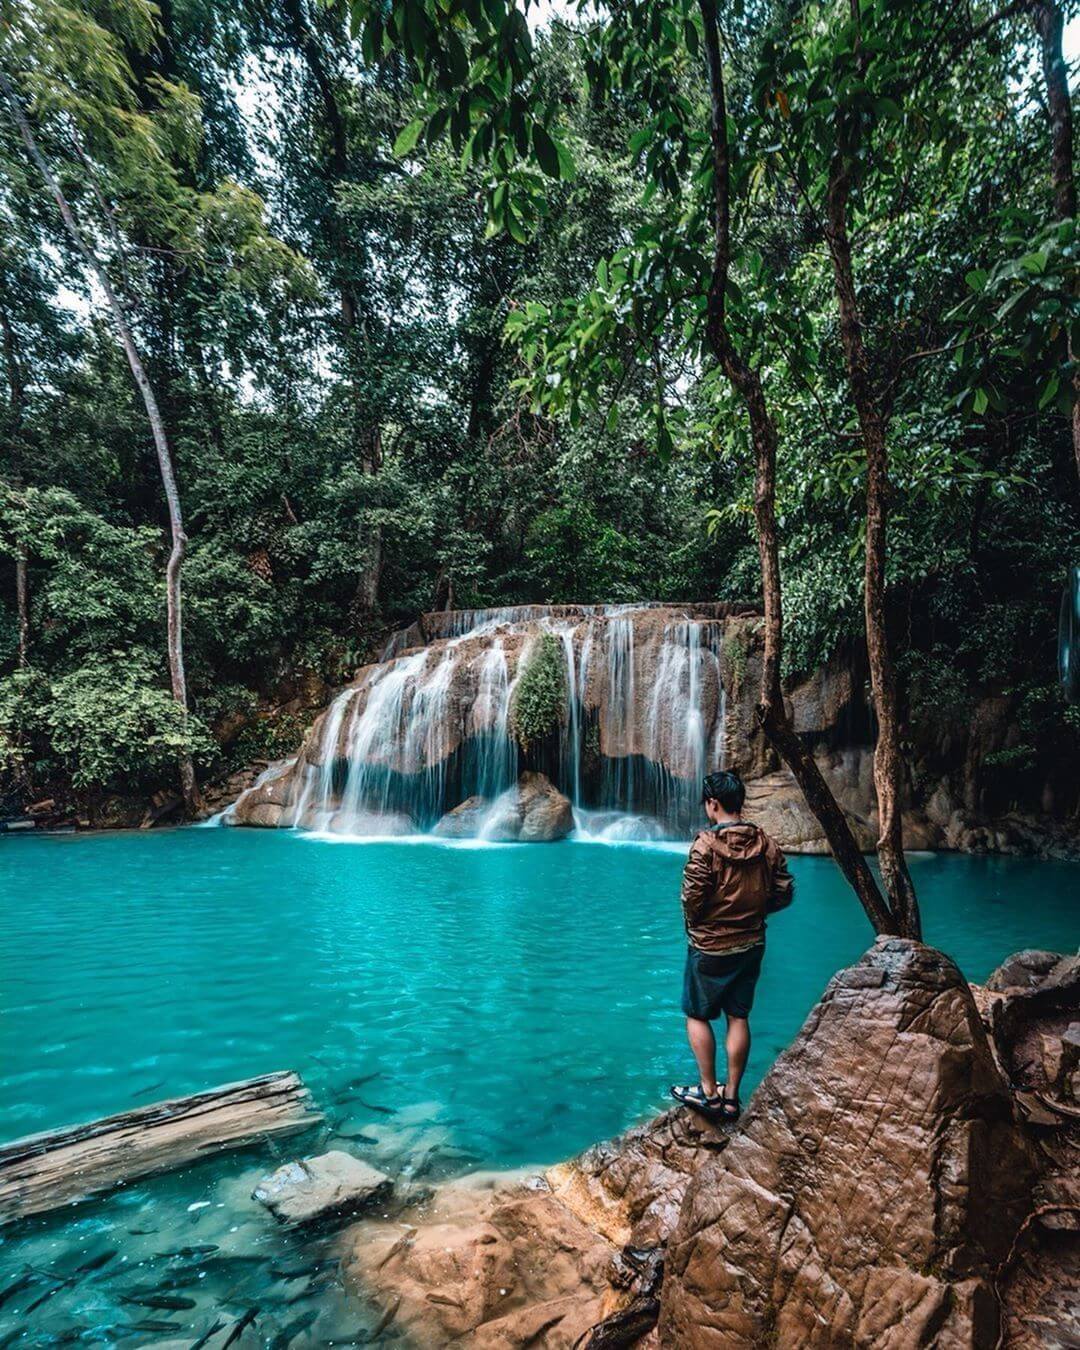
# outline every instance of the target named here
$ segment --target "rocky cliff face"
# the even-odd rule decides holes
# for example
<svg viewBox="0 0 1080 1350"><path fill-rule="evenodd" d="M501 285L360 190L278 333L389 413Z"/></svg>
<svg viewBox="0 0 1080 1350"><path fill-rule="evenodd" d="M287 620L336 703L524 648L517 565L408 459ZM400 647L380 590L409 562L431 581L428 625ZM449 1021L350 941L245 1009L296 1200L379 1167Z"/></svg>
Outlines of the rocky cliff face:
<svg viewBox="0 0 1080 1350"><path fill-rule="evenodd" d="M1080 961L1057 958L1051 969L1021 962L1023 986L1010 985L1009 963L996 991L971 991L951 962L933 949L899 939L879 939L860 962L835 976L795 1042L764 1079L737 1128L721 1131L677 1110L532 1179L479 1178L442 1187L408 1225L366 1222L345 1237L350 1279L416 1344L499 1347L660 1346L675 1350L766 1345L830 1347L1029 1347L1073 1344L1080 1297L1080 1211L1075 1187L1080 1130L1070 1099L1074 1078L1053 1067L1080 1011ZM1020 1083L1006 1076L1024 1038L1044 1049Z"/></svg>
<svg viewBox="0 0 1080 1350"><path fill-rule="evenodd" d="M381 662L363 668L315 722L295 758L273 767L227 813L230 824L319 828L362 834L429 830L448 817L440 832L460 834L470 820L481 833L487 812L501 796L504 815L522 772L543 773L578 813L601 813L588 827L644 837L686 835L698 819L697 792L701 774L721 766L736 768L748 782L748 812L793 852L825 852L826 842L794 783L758 730L755 713L761 658L760 618L747 606L685 605L630 607L539 607L427 615L391 640ZM1060 792L1018 808L998 795L988 758L1015 740L1009 699L987 696L965 726L942 720L932 710L906 732L911 746L905 820L907 842L913 848L1069 854L1078 851L1077 835ZM872 849L878 834L872 772L873 721L862 654L849 649L786 690L796 728L810 742L864 849ZM564 666L561 719L547 738L524 749L513 736L513 707L520 676L544 635L556 639Z"/></svg>

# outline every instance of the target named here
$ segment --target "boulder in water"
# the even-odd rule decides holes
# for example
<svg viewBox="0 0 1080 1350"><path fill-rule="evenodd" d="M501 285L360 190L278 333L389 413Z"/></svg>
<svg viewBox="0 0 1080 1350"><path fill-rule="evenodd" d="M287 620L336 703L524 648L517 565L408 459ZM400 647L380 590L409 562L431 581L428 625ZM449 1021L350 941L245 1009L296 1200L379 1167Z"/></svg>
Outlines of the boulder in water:
<svg viewBox="0 0 1080 1350"><path fill-rule="evenodd" d="M569 799L555 787L543 773L527 772L521 775L516 785L501 795L492 803L479 796L470 797L442 817L432 831L438 836L448 838L478 837L494 842L548 842L564 838L574 830L573 810Z"/></svg>
<svg viewBox="0 0 1080 1350"><path fill-rule="evenodd" d="M482 827L482 838L501 842L550 842L566 837L574 828L573 811L569 799L554 787L545 775L533 771L521 774L517 786L497 799Z"/></svg>
<svg viewBox="0 0 1080 1350"><path fill-rule="evenodd" d="M468 798L443 816L434 827L433 832L436 836L447 838L474 838L480 834L484 822L491 809L491 802L486 798L474 795Z"/></svg>
<svg viewBox="0 0 1080 1350"><path fill-rule="evenodd" d="M332 1151L323 1155L287 1163L260 1181L253 1193L253 1198L267 1207L278 1220L290 1227L325 1223L350 1217L388 1198L394 1186L387 1176L365 1162L341 1151Z"/></svg>
<svg viewBox="0 0 1080 1350"><path fill-rule="evenodd" d="M291 797L293 760L270 765L250 789L242 793L225 817L225 822L232 825L267 828L275 828L280 826Z"/></svg>

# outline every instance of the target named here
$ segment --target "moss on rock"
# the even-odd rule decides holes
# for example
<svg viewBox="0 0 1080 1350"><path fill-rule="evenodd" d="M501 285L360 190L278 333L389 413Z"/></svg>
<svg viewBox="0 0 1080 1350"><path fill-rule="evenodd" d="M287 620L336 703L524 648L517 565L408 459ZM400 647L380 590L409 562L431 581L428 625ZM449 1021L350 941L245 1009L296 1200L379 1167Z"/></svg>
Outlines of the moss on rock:
<svg viewBox="0 0 1080 1350"><path fill-rule="evenodd" d="M522 670L516 683L509 713L510 730L524 751L557 729L565 717L568 697L565 664L561 644L552 634L544 633L526 656Z"/></svg>

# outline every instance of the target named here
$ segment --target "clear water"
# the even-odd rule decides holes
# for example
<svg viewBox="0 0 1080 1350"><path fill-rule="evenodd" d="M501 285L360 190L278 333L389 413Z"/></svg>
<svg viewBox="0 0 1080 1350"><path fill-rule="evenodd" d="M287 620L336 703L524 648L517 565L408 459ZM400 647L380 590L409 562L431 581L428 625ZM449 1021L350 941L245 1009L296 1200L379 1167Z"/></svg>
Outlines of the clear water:
<svg viewBox="0 0 1080 1350"><path fill-rule="evenodd" d="M426 842L336 843L282 831L181 830L170 832L8 840L0 846L5 939L0 946L0 1140L277 1069L298 1069L331 1122L314 1144L355 1150L391 1170L428 1178L478 1168L551 1163L662 1108L668 1083L694 1077L678 1007L683 947L677 895L684 849L658 844L455 845ZM0 1306L0 1347L10 1331L27 1344L51 1344L77 1326L82 1341L138 1345L200 1334L222 1318L227 1329L251 1305L260 1312L240 1344L266 1344L310 1309L319 1317L292 1345L346 1342L363 1325L362 1311L323 1287L326 1276L284 1282L268 1273L300 1258L249 1196L252 1184L276 1159L258 1150L230 1156L2 1234L0 1294L31 1263L37 1283ZM1076 949L1080 865L940 856L913 859L928 939L951 954L971 980L981 979L1010 952L1025 946ZM756 1010L749 1089L792 1037L834 970L859 956L871 937L861 912L828 859L795 859L797 904L773 921ZM170 1278L179 1268L194 1308L160 1310L124 1302L124 1296ZM195 1243L218 1246L211 1260L162 1259L160 1252ZM96 1272L76 1278L73 1267L114 1246L118 1254ZM312 1141L285 1141L283 1157L310 1150ZM70 1276L32 1315L27 1305Z"/></svg>

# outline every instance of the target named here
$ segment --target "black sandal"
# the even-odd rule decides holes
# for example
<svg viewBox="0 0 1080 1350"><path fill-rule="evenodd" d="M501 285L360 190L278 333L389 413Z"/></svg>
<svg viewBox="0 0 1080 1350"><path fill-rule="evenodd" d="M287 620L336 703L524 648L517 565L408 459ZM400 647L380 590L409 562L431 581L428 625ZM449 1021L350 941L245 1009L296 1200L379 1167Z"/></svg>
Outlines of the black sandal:
<svg viewBox="0 0 1080 1350"><path fill-rule="evenodd" d="M741 1106L738 1096L733 1098L726 1096L726 1083L720 1093L721 1109L721 1116L726 1122L733 1123L738 1120L741 1114Z"/></svg>
<svg viewBox="0 0 1080 1350"><path fill-rule="evenodd" d="M669 1093L675 1100L712 1120L724 1118L723 1114L725 1098L719 1093L711 1097L707 1096L700 1084L681 1086L672 1086Z"/></svg>

